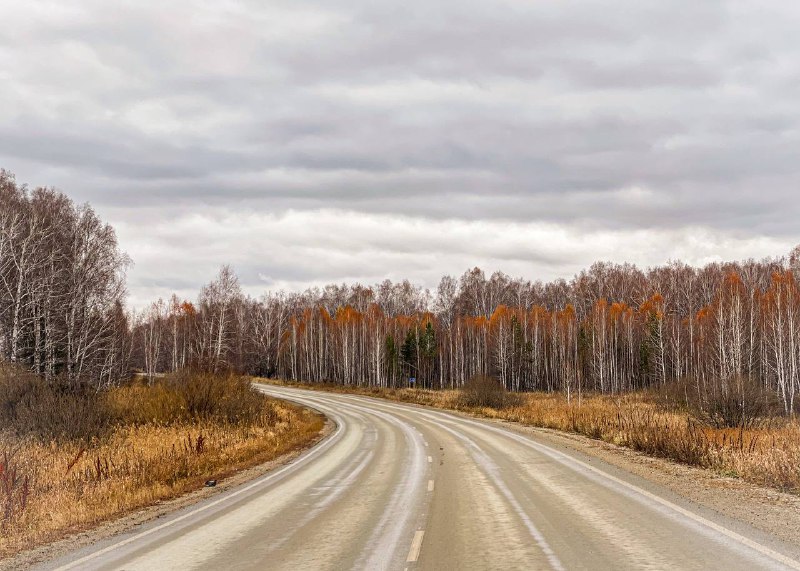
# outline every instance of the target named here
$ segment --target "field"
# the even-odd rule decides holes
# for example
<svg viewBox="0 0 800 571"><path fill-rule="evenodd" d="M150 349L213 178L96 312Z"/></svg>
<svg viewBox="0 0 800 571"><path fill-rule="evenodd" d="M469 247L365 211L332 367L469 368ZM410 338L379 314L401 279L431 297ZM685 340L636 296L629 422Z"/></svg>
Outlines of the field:
<svg viewBox="0 0 800 571"><path fill-rule="evenodd" d="M569 403L562 393L534 393L487 395L466 394L462 391L349 387L330 385L286 383L307 388L353 393L399 401L461 411L478 416L515 422L526 425L574 433L633 449L643 453L713 470L722 475L740 478L748 482L800 494L800 422L781 418L762 419L749 428L715 428L702 421L690 412L664 403L662 395L651 392L640 392L617 396L584 396L579 403L574 397Z"/></svg>
<svg viewBox="0 0 800 571"><path fill-rule="evenodd" d="M55 412L46 423L35 426L24 398L9 406L7 389L4 415L14 414L12 421L5 419L6 430L0 433L0 556L5 556L92 526L124 513L200 488L209 479L220 479L239 470L266 462L307 444L319 435L325 420L304 409L255 394L246 383L233 378L200 377L176 381L193 388L179 391L176 387L135 385L116 389L75 403L75 397L42 398L37 380L25 379L36 387L36 407L67 403L63 416L96 416L91 433L83 437L55 430L64 420ZM219 401L210 409L200 410L211 402L205 396ZM3 381L8 384L10 375L6 369ZM81 431L80 421L72 422ZM23 430L9 429L15 425ZM222 399L216 392L224 392Z"/></svg>

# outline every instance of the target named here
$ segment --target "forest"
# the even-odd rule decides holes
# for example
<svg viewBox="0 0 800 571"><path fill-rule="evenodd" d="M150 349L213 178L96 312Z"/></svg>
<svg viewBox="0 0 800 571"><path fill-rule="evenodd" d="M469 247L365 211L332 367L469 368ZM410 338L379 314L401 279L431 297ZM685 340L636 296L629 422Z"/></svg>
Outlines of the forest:
<svg viewBox="0 0 800 571"><path fill-rule="evenodd" d="M721 399L768 401L785 415L797 413L800 384L800 247L776 258L710 264L698 268L676 261L643 270L631 264L598 262L571 278L544 283L471 268L459 277L444 276L433 291L405 281L374 284L333 284L300 292L270 291L258 298L245 295L233 270L225 265L194 300L160 299L144 308L125 308L125 275L130 262L117 243L113 228L102 222L88 205L76 205L61 192L45 188L27 189L4 170L0 176L0 354L5 361L24 365L43 377L102 387L114 386L138 371L148 377L189 367L210 371L231 370L251 375L366 387L404 387L414 378L417 388L458 388L477 374L497 378L509 391L563 391L569 399L587 393L617 394L648 388L680 385L686 396L702 404Z"/></svg>

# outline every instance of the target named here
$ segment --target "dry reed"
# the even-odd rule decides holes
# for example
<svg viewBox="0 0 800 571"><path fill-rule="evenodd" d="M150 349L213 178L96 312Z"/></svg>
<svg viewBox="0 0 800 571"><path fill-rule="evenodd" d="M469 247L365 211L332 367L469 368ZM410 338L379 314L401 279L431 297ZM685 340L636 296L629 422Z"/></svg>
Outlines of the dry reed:
<svg viewBox="0 0 800 571"><path fill-rule="evenodd" d="M305 445L316 437L325 422L320 416L290 404L260 397L262 402L259 420L233 424L220 419L184 420L174 423L149 422L118 425L102 438L83 441L43 440L0 432L0 508L5 510L0 537L0 556L5 556L72 532L88 528L102 521L200 487L208 479L219 478L238 470L265 462ZM147 389L131 388L112 396L118 407L131 398L141 399ZM150 399L148 406L157 407L158 399ZM156 411L141 411L153 415Z"/></svg>

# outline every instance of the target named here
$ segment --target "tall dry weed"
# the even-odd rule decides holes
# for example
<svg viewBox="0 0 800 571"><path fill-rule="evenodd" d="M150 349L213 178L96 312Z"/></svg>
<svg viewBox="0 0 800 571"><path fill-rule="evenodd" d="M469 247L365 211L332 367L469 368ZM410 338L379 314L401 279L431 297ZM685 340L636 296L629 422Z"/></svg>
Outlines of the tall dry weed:
<svg viewBox="0 0 800 571"><path fill-rule="evenodd" d="M265 462L308 443L322 428L324 420L314 413L255 393L247 380L232 376L196 379L178 376L151 387L134 384L99 395L109 422L103 433L80 438L65 438L63 432L48 439L45 435L55 433L6 429L0 431L0 521L0 557L71 531L84 529L109 518L200 487L209 479L218 479L243 468ZM202 403L204 398L218 399L218 404Z"/></svg>

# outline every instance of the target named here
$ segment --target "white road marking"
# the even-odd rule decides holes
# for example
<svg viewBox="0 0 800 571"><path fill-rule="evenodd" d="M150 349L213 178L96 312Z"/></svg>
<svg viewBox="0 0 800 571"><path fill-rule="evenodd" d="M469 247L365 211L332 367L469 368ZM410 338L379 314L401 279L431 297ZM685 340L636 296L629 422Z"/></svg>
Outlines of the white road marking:
<svg viewBox="0 0 800 571"><path fill-rule="evenodd" d="M424 535L424 531L420 530L415 533L408 556L406 562L417 562L421 549L423 539Z"/></svg>
<svg viewBox="0 0 800 571"><path fill-rule="evenodd" d="M87 555L58 567L55 571L63 571L81 566L91 560L111 552L199 514L249 491L259 486L265 486L277 479L279 480L285 473L294 471L308 463L331 447L344 435L345 422L340 416L327 414L328 418L337 423L334 433L311 449L304 455L294 462L247 485L224 495L218 499L207 503L162 524L153 527Z"/></svg>
<svg viewBox="0 0 800 571"><path fill-rule="evenodd" d="M429 480L428 485L428 492L432 492L434 491L434 487L435 485L434 480Z"/></svg>
<svg viewBox="0 0 800 571"><path fill-rule="evenodd" d="M564 567L558 557L552 549L544 536L530 518L500 475L500 469L472 439L434 420L432 422L466 444L473 458L493 482L495 487L506 499L528 530L531 536L537 543L553 569L557 571L564 571Z"/></svg>
<svg viewBox="0 0 800 571"><path fill-rule="evenodd" d="M604 480L610 484L615 484L624 489L681 515L700 525L710 529L790 568L800 571L800 562L786 556L669 501L626 481L611 475L599 469L548 446L532 440L512 431L494 427L488 424L466 419L459 418L434 411L433 414L420 413L422 417L434 418L453 424L460 422L478 427L506 436L555 460L565 466L572 467L576 466L594 475L600 481Z"/></svg>
<svg viewBox="0 0 800 571"><path fill-rule="evenodd" d="M579 472L583 471L588 476L607 487L635 496L643 503L650 503L687 518L693 523L731 539L737 543L793 569L800 571L800 562L731 530L635 485L612 475L546 445L507 429L493 426L488 422L481 422L460 417L447 412L433 409L426 409L360 397L353 395L345 395L342 399L358 402L367 402L375 407L390 411L417 412L421 416L457 425L462 423L488 430L497 434L501 434L540 452L563 465ZM676 516L675 521L681 521Z"/></svg>
<svg viewBox="0 0 800 571"><path fill-rule="evenodd" d="M430 420L437 419L461 432L471 426L502 435L539 452L595 482L637 500L649 508L673 518L688 528L697 530L718 541L724 539L714 535L714 531L739 543L735 548L743 551L746 547L794 569L800 570L800 563L717 524L699 515L626 481L616 477L537 441L504 428L492 426L488 423L472 421L443 412L433 411L433 415L420 412L419 416ZM401 405L378 404L369 399L369 403L374 409L362 409L354 405L343 405L341 401L366 402L360 397L337 397L336 402L317 399L293 397L284 393L278 397L299 402L325 404L326 413L330 416L329 407L342 406L353 416L358 416L355 410L383 410L387 416L394 416L398 412L410 413L415 408ZM424 531L415 531L416 525L410 521L403 524L398 532L401 538L394 560L398 564L402 559L403 539L414 533L408 557L412 556L417 545L415 559L409 563L415 563L420 555ZM193 515L188 513L178 519L144 531L133 537L72 562L65 568L71 568L91 560L95 557L168 527ZM266 479L271 483L273 477L282 474L277 480L292 475L289 465ZM425 451L418 443L418 469L424 466ZM336 431L330 438L334 438L351 423L349 418L346 423L337 423ZM424 469L418 474L420 492L424 485ZM316 456L322 452L311 449L309 456ZM208 510L208 505L193 512L194 514ZM226 500L222 497L211 505L216 505ZM433 480L428 480L428 489L432 490ZM239 490L232 495L237 497L243 490ZM327 447L324 440L319 446ZM432 457L428 455L428 462L432 463ZM680 515L689 519L681 521ZM253 483L247 490L259 484ZM751 558L757 554L747 553ZM306 463L302 456L300 463ZM332 446L329 440L327 446Z"/></svg>
<svg viewBox="0 0 800 571"><path fill-rule="evenodd" d="M384 512L355 567L369 569L386 569L390 567L393 559L397 562L403 556L396 553L404 533L413 529L412 512L408 507L417 504L418 494L422 494L424 483L423 454L422 439L410 424L389 413L371 408L366 408L355 405L350 406L382 419L396 426L404 434L409 445L410 460L402 482L397 486Z"/></svg>

